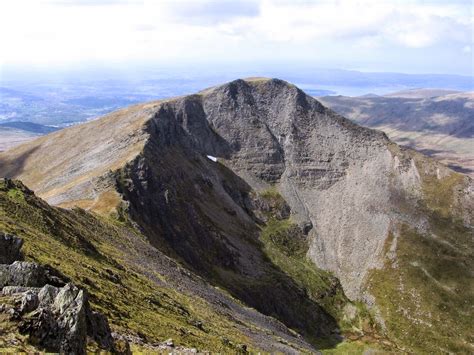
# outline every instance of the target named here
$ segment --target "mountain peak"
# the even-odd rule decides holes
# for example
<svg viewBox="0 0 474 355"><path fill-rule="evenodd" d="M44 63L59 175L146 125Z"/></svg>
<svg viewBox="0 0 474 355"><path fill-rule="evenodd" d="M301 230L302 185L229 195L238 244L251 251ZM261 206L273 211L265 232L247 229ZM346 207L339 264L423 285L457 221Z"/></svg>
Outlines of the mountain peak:
<svg viewBox="0 0 474 355"><path fill-rule="evenodd" d="M236 79L225 84L204 90L198 94L161 100L133 106L114 112L96 120L64 129L15 148L0 155L1 164L0 173L8 177L19 177L50 203L66 206L78 204L82 207L96 209L101 205L101 194L111 188L110 178L117 169L122 169L144 153L146 147L179 145L221 158L245 162L246 170L258 172L258 176L268 183L278 182L285 174L292 174L291 165L285 164L289 157L298 161L305 155L302 144L315 134L322 138L310 145L315 149L325 151L323 155L332 156L336 150L352 152L371 145L382 146L388 142L383 134L357 126L322 106L319 102L288 82L279 79L261 78ZM345 174L347 157L341 160L324 158L318 160L319 167L309 167L307 180L322 186L329 186ZM324 176L309 171L323 171L328 165L335 165ZM116 202L117 196L113 198L107 193L107 198ZM256 154L262 152L266 155L260 158Z"/></svg>
<svg viewBox="0 0 474 355"><path fill-rule="evenodd" d="M264 314L276 317L286 325L308 335L327 336L336 326L335 320L314 296L314 289L307 289L307 280L300 277L308 273L331 289L326 295L337 295L339 284L326 274L321 280L320 268L333 273L338 278L347 297L378 306L390 332L402 335L402 342L410 347L437 352L439 338L451 331L464 335L468 329L451 314L469 314L469 302L452 292L463 279L452 279L453 274L467 276L466 266L472 251L473 189L471 180L416 152L400 148L379 131L363 128L328 109L296 87L281 79L241 79L191 95L132 106L87 123L55 132L0 155L0 175L20 179L48 202L63 207L77 206L113 217L131 226L154 247L181 261L204 278L224 287L236 297ZM407 320L386 296L397 297L397 304L415 317ZM454 301L446 306L449 314L436 308L447 297L446 291ZM404 322L423 335L412 340ZM421 304L426 311L420 315L412 306ZM274 243L284 250L275 254ZM442 338L442 347L451 340ZM430 317L435 313L442 322ZM421 293L412 293L415 286Z"/></svg>

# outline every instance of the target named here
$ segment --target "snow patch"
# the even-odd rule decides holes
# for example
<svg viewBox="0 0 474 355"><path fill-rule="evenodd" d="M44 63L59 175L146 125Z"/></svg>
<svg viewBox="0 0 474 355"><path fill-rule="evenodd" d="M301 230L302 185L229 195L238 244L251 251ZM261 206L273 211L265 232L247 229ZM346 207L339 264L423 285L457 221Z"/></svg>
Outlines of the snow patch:
<svg viewBox="0 0 474 355"><path fill-rule="evenodd" d="M212 161L215 162L217 162L217 158L213 156L209 155L207 155L207 158Z"/></svg>

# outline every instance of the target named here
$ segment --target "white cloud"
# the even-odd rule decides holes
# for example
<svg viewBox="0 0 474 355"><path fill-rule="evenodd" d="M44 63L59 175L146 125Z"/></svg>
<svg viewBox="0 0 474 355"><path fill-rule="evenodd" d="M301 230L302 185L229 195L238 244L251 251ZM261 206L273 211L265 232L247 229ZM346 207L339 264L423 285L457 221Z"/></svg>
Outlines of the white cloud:
<svg viewBox="0 0 474 355"><path fill-rule="evenodd" d="M160 0L1 0L0 5L0 60L7 63L50 64L94 61L119 62L137 61L214 60L218 61L287 58L332 62L337 58L350 55L358 62L377 59L383 63L394 50L407 55L414 50L434 49L459 54L459 48L471 48L474 21L469 1L362 0L309 1L301 0L257 0L253 1L205 0Z"/></svg>

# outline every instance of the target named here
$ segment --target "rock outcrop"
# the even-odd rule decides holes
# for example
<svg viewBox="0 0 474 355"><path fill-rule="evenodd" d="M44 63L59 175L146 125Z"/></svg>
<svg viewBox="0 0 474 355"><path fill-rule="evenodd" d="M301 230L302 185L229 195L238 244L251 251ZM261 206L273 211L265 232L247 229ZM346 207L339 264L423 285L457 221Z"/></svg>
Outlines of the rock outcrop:
<svg viewBox="0 0 474 355"><path fill-rule="evenodd" d="M450 269L467 275L472 266L468 256L472 255L473 185L471 180L415 152L399 148L381 132L360 127L325 107L293 85L277 79L250 79L235 81L188 96L130 107L95 121L54 133L0 155L0 174L21 179L48 202L64 207L78 206L115 217L139 231L154 248L181 262L188 268L260 312L278 319L308 338L328 336L338 331L335 319L291 276L268 259L262 234L269 227L289 227L298 233L278 233L286 242L294 234L307 246L300 258L335 274L351 300L362 300L371 307L389 336L411 349L437 351L448 342L451 349L467 342L441 338L447 323L465 335L466 327L458 320L473 311L465 308L465 299L458 298L442 311L433 308L433 298L442 303L448 291L461 282ZM385 300L386 290L396 290L400 293L398 313L393 311L391 303ZM430 282L434 294L417 287L418 294L410 287ZM271 191L282 199L262 201L257 198ZM418 305L415 316L406 316L413 304ZM419 332L423 339L406 339ZM388 316L398 321L384 323L383 318ZM453 322L439 322L444 318Z"/></svg>
<svg viewBox="0 0 474 355"><path fill-rule="evenodd" d="M87 337L91 338L103 350L114 350L114 345L107 319L102 315L90 309L87 297L87 292L64 280L57 276L52 276L50 270L32 262L15 261L10 265L0 264L0 284L2 300L7 302L0 306L0 311L9 315L10 320L15 322L20 333L28 336L28 342L39 349L49 352L56 352L78 354L86 354ZM2 234L4 242L12 240L17 248L12 248L12 254L7 254L10 261L18 258L22 240L14 236ZM50 284L63 284L63 286L54 286Z"/></svg>
<svg viewBox="0 0 474 355"><path fill-rule="evenodd" d="M17 260L21 260L21 249L23 241L19 238L13 235L8 234L4 233L0 233L0 264L10 264Z"/></svg>

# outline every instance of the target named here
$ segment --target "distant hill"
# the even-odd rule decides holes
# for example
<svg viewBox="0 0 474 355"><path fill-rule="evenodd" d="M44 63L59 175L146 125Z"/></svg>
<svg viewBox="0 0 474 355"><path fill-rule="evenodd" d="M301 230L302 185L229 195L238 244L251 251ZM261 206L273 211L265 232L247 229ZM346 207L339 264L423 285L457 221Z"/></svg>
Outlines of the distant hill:
<svg viewBox="0 0 474 355"><path fill-rule="evenodd" d="M0 151L4 151L31 140L38 137L40 135L29 132L22 130L12 128L8 127L0 127Z"/></svg>
<svg viewBox="0 0 474 355"><path fill-rule="evenodd" d="M421 88L419 89L412 89L404 90L384 95L383 96L387 97L410 98L430 98L447 95L454 94L458 94L462 91L453 90L439 89Z"/></svg>
<svg viewBox="0 0 474 355"><path fill-rule="evenodd" d="M38 134L46 134L58 130L58 128L50 126L47 126L31 122L19 121L12 121L8 122L4 122L0 123L0 127L5 127L12 128Z"/></svg>
<svg viewBox="0 0 474 355"><path fill-rule="evenodd" d="M463 93L450 90L428 89L416 89L403 91L379 97L359 97L329 96L318 98L321 102L335 111L362 125L384 131L392 139L400 144L414 148L424 153L437 158L455 170L469 174L474 175L474 92ZM444 94L441 96L430 97L437 94Z"/></svg>
<svg viewBox="0 0 474 355"><path fill-rule="evenodd" d="M59 128L34 123L30 122L16 121L10 122L0 122L0 152L14 147L20 144L28 141L38 137L38 136L56 131Z"/></svg>

